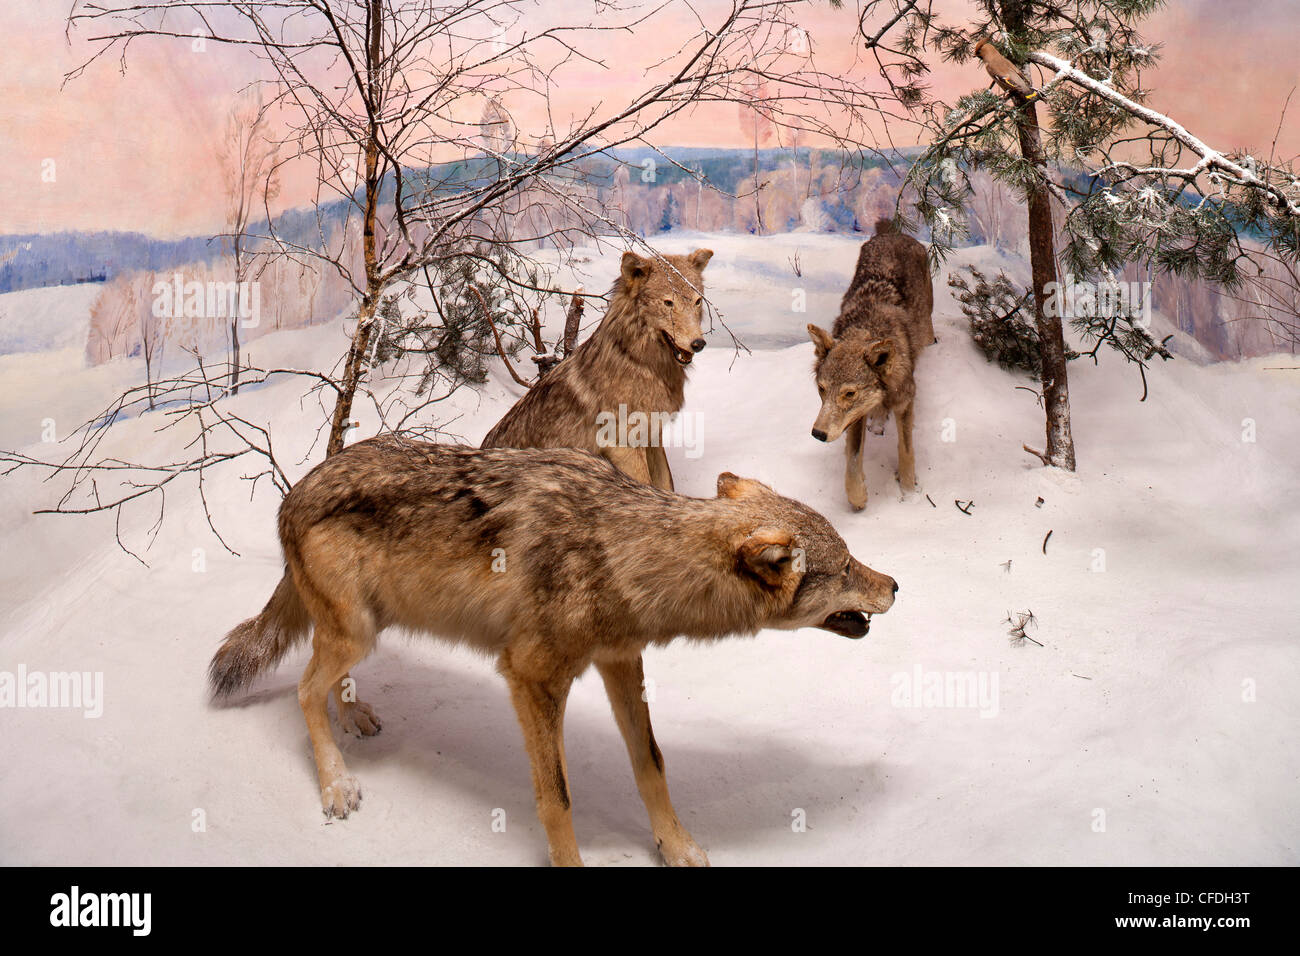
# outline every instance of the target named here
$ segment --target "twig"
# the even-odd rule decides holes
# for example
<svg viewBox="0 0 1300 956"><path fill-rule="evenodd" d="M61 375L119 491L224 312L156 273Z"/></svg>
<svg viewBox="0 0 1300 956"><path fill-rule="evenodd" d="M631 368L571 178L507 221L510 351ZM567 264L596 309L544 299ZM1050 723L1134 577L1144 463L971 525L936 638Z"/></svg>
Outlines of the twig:
<svg viewBox="0 0 1300 956"><path fill-rule="evenodd" d="M1043 402L1042 395L1037 390L1024 386L1015 386L1016 390L1025 390L1031 392L1036 398L1038 405L1042 408Z"/></svg>
<svg viewBox="0 0 1300 956"><path fill-rule="evenodd" d="M1047 543L1051 536L1054 530L1049 530L1043 540L1042 547L1042 552L1045 556L1046 552Z"/></svg>
<svg viewBox="0 0 1300 956"><path fill-rule="evenodd" d="M1028 610L1024 612L1017 612L1015 618L1009 611L1005 622L1012 625L1009 633L1013 644L1028 640L1040 647L1045 645L1026 634L1027 625L1033 624L1037 628L1037 620L1032 611Z"/></svg>
<svg viewBox="0 0 1300 956"><path fill-rule="evenodd" d="M563 353L566 357L573 352L576 347L580 323L584 309L584 303L581 286L572 295L566 315L563 343Z"/></svg>
<svg viewBox="0 0 1300 956"><path fill-rule="evenodd" d="M535 350L540 354L546 352L545 345L541 333L540 306L537 306L532 309L531 315L530 328L533 333Z"/></svg>
<svg viewBox="0 0 1300 956"><path fill-rule="evenodd" d="M1023 450L1035 456L1046 466L1050 465L1051 463L1046 455L1033 449L1026 445L1022 445Z"/></svg>
<svg viewBox="0 0 1300 956"><path fill-rule="evenodd" d="M478 298L493 335L497 351L515 382L526 388L531 388L531 384L521 377L517 372L505 352L500 335L482 294L472 284L466 287Z"/></svg>

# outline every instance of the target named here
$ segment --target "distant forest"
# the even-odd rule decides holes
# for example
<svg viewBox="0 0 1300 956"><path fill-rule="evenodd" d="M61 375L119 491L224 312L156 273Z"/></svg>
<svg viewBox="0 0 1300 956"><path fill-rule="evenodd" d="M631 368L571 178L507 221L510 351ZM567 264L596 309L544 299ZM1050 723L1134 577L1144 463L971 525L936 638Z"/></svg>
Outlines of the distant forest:
<svg viewBox="0 0 1300 956"><path fill-rule="evenodd" d="M777 233L805 226L828 232L871 231L876 207L883 211L893 202L881 192L887 183L897 189L898 177L884 158L870 156L848 157L829 151L804 149L684 149L661 154L644 148L594 156L583 163L584 186L623 211L628 226L645 237L676 229ZM0 293L38 287L104 281L133 271L158 271L199 263L212 264L226 252L226 242L212 235L163 240L134 232L96 231L0 235ZM486 159L480 164L453 163L427 171L442 189L469 188L491 176L494 162ZM298 207L277 217L276 230L294 241L309 242L318 232L317 210ZM340 199L319 208L320 224L327 234L342 226L348 205ZM864 221L863 191L876 194ZM907 165L900 154L894 164L900 173ZM754 195L755 171L761 187L757 204ZM265 221L250 227L253 233L265 231Z"/></svg>

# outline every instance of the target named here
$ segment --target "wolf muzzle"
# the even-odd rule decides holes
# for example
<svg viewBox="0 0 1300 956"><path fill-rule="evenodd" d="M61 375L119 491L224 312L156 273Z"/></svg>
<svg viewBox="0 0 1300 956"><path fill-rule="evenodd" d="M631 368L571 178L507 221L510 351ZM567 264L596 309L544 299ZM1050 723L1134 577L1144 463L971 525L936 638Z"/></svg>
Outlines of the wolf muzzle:
<svg viewBox="0 0 1300 956"><path fill-rule="evenodd" d="M853 639L860 639L869 632L870 622L870 615L857 611L841 611L829 615L820 626L826 630Z"/></svg>
<svg viewBox="0 0 1300 956"><path fill-rule="evenodd" d="M661 333L666 343L669 347L675 360L682 366L690 365L693 359L693 355L703 350L707 343L703 338L696 338L690 344L689 350L681 348L670 333L666 331Z"/></svg>

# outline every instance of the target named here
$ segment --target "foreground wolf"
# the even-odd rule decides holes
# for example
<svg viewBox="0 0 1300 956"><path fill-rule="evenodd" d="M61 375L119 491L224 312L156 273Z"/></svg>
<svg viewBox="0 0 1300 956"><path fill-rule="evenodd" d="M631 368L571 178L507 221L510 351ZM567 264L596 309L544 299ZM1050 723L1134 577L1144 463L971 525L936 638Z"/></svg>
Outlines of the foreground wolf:
<svg viewBox="0 0 1300 956"><path fill-rule="evenodd" d="M691 499L632 480L596 456L580 450L498 449L486 451L385 437L360 442L321 463L291 489L280 510L279 531L288 570L262 613L231 630L208 672L216 695L229 694L274 665L314 622L313 656L299 683L299 698L315 752L324 813L342 818L360 805L361 792L331 735L326 700L334 690L343 729L364 736L380 727L372 708L339 692L347 673L371 651L381 629L393 625L461 641L493 656L509 687L531 761L538 808L554 864L581 864L572 824L562 727L566 698L573 680L593 663L604 681L662 857L671 865L707 865L707 858L674 814L644 699L640 653L649 644L666 644L679 635L702 639L813 626L858 639L868 631L870 614L888 611L898 588L892 579L857 562L824 517L754 481L722 473L716 499Z"/></svg>
<svg viewBox="0 0 1300 956"><path fill-rule="evenodd" d="M622 257L620 276L613 287L610 306L595 332L522 397L486 436L481 447L577 447L601 454L626 474L670 491L674 485L659 435L665 417L682 409L687 366L706 343L702 335L702 272L714 253L700 248L687 256L663 256L668 265L627 252ZM604 446L598 442L598 415L618 415L620 407L647 415L649 427L644 447Z"/></svg>
<svg viewBox="0 0 1300 956"><path fill-rule="evenodd" d="M846 495L854 509L864 509L868 495L862 471L863 426L869 423L873 432L882 433L886 416L892 411L898 430L898 478L905 492L915 489L915 465L912 437L915 388L914 371L921 350L934 340L932 320L933 292L925 247L919 241L894 231L891 221L883 218L876 224L876 234L862 246L853 280L844 296L832 334L811 323L807 328L816 350L815 380L823 402L811 434L820 441L832 442L843 432L846 436Z"/></svg>

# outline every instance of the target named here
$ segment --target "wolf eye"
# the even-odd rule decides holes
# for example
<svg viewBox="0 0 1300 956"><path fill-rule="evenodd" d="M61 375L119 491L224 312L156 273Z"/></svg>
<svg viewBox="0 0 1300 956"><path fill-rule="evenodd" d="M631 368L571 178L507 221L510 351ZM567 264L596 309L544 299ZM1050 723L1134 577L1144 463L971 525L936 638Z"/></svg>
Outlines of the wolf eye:
<svg viewBox="0 0 1300 956"><path fill-rule="evenodd" d="M847 389L842 393L844 398L851 400L856 396L856 389L849 388L851 389Z"/></svg>
<svg viewBox="0 0 1300 956"><path fill-rule="evenodd" d="M847 577L850 573L852 568L852 558L850 557L843 570L843 574Z"/></svg>
<svg viewBox="0 0 1300 956"><path fill-rule="evenodd" d="M671 299L665 299L664 304L669 307L673 307L675 302Z"/></svg>
<svg viewBox="0 0 1300 956"><path fill-rule="evenodd" d="M697 298L694 303L695 307L701 305L702 301L702 297L697 297Z"/></svg>

